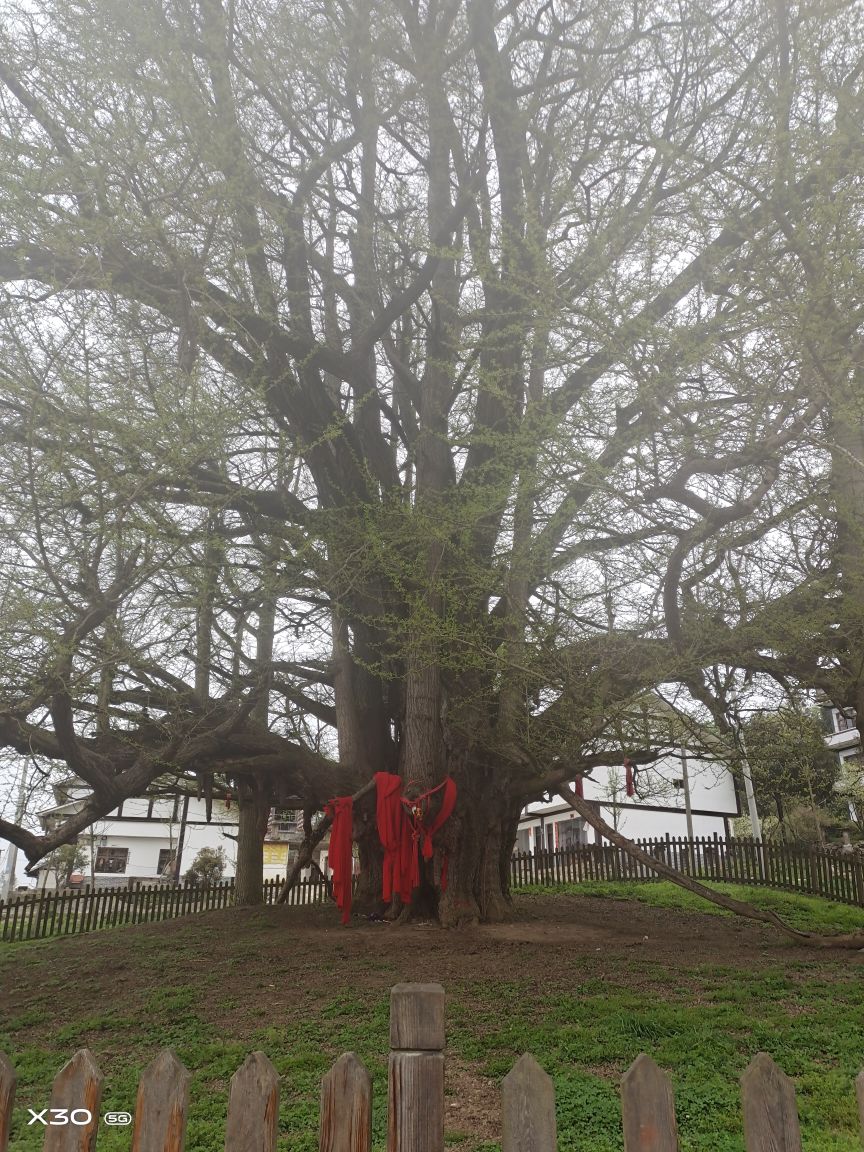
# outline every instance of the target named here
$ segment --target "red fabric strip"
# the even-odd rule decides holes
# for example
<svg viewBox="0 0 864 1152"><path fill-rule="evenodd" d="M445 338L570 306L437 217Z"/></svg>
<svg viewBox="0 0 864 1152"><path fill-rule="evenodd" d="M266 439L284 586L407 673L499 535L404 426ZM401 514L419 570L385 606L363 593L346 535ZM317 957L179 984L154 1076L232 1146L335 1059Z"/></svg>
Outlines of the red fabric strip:
<svg viewBox="0 0 864 1152"><path fill-rule="evenodd" d="M375 773L376 793L376 819L379 838L384 850L382 896L384 901L389 903L394 893L401 890L401 867L402 827L405 820L401 801L402 783L400 776L384 772Z"/></svg>
<svg viewBox="0 0 864 1152"><path fill-rule="evenodd" d="M402 795L402 781L398 775L382 772L375 774L376 794L376 820L379 837L384 851L382 896L386 903L397 893L404 904L410 904L414 891L421 883L420 851L425 859L431 859L435 853L432 839L452 813L456 802L457 791L455 782L449 776L439 785L411 801ZM424 802L443 789L441 808L427 828L424 822ZM442 857L441 888L446 891L447 879L447 858L445 853Z"/></svg>
<svg viewBox="0 0 864 1152"><path fill-rule="evenodd" d="M325 813L333 819L330 836L329 863L333 874L332 879L333 893L336 904L342 911L342 925L349 924L351 910L353 878L353 797L336 797L325 805Z"/></svg>

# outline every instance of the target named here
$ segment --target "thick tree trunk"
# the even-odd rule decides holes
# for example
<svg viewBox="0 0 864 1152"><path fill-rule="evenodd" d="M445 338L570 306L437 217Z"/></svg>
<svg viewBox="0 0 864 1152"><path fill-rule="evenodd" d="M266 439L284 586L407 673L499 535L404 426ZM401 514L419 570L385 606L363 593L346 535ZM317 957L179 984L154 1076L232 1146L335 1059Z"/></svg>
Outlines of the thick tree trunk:
<svg viewBox="0 0 864 1152"><path fill-rule="evenodd" d="M239 816L236 877L235 884L235 906L260 905L263 901L263 847L271 805L269 790L256 781L252 784L241 786L238 796Z"/></svg>
<svg viewBox="0 0 864 1152"><path fill-rule="evenodd" d="M434 839L432 861L420 860L422 886L415 892L410 909L405 910L405 919L435 919L445 928L480 922L497 922L507 919L512 912L509 891L509 862L513 844L515 823L512 806L502 793L500 783L492 773L483 773L482 787L477 789L476 780L454 771L458 794L455 810ZM427 819L434 819L439 803L437 796Z"/></svg>
<svg viewBox="0 0 864 1152"><path fill-rule="evenodd" d="M502 854L510 855L513 843L505 844L509 822L498 820L489 821L469 813L453 816L452 845L448 852L446 890L441 890L439 881L438 919L443 927L453 927L476 922L498 922L508 919L512 911L509 890L509 874L505 877L501 864Z"/></svg>
<svg viewBox="0 0 864 1152"><path fill-rule="evenodd" d="M355 815L354 834L358 845L360 873L353 899L352 910L359 915L374 916L383 916L385 909L382 892L383 884L383 852L376 826L374 805L372 805L370 818L364 808Z"/></svg>

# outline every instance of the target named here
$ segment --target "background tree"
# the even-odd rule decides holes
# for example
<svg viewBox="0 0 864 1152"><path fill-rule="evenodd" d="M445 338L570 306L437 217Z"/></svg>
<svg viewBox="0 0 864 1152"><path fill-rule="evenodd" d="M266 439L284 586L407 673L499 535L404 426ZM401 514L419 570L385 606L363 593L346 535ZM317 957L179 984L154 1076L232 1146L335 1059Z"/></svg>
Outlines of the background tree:
<svg viewBox="0 0 864 1152"><path fill-rule="evenodd" d="M49 854L42 862L42 867L55 872L56 890L61 891L69 884L72 874L79 871L88 863L89 855L83 843L70 843L63 845Z"/></svg>
<svg viewBox="0 0 864 1152"><path fill-rule="evenodd" d="M836 819L839 799L835 786L840 778L840 764L836 754L827 747L819 717L814 711L805 712L787 707L776 712L753 715L744 726L746 749L758 805L764 814L771 812L776 815L778 833L783 838L798 839L801 835L801 808L809 814L810 834L805 838L823 841L825 819Z"/></svg>
<svg viewBox="0 0 864 1152"><path fill-rule="evenodd" d="M184 877L187 883L193 883L203 886L217 883L222 878L226 862L225 850L221 847L215 849L205 847L199 850Z"/></svg>

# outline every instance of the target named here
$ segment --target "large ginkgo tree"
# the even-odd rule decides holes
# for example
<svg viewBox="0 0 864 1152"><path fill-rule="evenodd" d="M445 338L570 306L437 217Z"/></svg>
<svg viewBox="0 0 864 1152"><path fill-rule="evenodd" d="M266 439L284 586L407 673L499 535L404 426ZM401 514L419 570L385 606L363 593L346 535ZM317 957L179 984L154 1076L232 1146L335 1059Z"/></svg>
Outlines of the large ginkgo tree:
<svg viewBox="0 0 864 1152"><path fill-rule="evenodd" d="M521 806L598 765L656 756L663 740L648 693L680 691L683 715L723 710L723 668L816 685L839 698L862 691L836 623L855 633L864 564L854 445L859 399L854 370L859 309L862 26L855 4L574 3L544 0L4 0L0 55L0 408L3 476L0 737L8 754L61 765L88 789L84 808L48 835L0 822L32 862L129 796L168 776L239 792L242 869L254 873L271 804L317 809L332 795L357 795L354 829L370 891L379 885L381 851L368 784L379 770L400 775L409 796L454 780L457 806L437 835L416 902L448 924L507 915L507 865Z"/></svg>

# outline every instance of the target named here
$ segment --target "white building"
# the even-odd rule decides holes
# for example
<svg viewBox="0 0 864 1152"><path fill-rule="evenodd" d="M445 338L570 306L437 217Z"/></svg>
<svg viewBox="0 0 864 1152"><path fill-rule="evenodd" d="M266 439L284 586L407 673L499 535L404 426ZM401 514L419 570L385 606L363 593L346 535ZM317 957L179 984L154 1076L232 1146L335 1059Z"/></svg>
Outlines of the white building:
<svg viewBox="0 0 864 1152"><path fill-rule="evenodd" d="M226 861L223 879L233 878L236 872L238 817L236 801L213 798L211 819L208 823L205 800L191 795L141 797L124 800L119 807L80 834L77 841L85 850L87 860L80 870L85 884L92 875L96 885L113 886L131 881L154 882L184 875L201 848L224 849ZM264 846L264 880L285 875L302 839L301 813L273 811ZM78 810L88 790L65 785L55 806L39 813L40 823L47 830ZM39 874L39 886L53 887L56 881L53 871L42 868ZM318 849L319 864L326 870L328 843L326 839Z"/></svg>
<svg viewBox="0 0 864 1152"><path fill-rule="evenodd" d="M88 861L80 868L86 882L92 874L96 883L112 884L173 878L179 860L179 874L185 873L201 848L224 849L226 860L224 878L234 877L236 867L237 805L213 798L211 823L206 820L205 800L186 795L127 798L113 811L79 834L78 842L83 848ZM66 788L60 803L38 814L46 831L79 809L87 791ZM49 869L40 869L40 886L53 887L55 877Z"/></svg>
<svg viewBox="0 0 864 1152"><path fill-rule="evenodd" d="M841 763L841 778L835 786L836 790L841 792L853 782L864 780L864 758L862 754L860 733L854 721L846 717L838 709L828 706L823 706L822 711L826 742L829 748L836 753ZM852 800L847 800L851 818L857 820L860 815L855 812Z"/></svg>
<svg viewBox="0 0 864 1152"><path fill-rule="evenodd" d="M826 706L822 708L823 718L823 723L826 733L825 740L829 748L836 752L841 760L861 760L860 735L854 720L846 718L838 709Z"/></svg>
<svg viewBox="0 0 864 1152"><path fill-rule="evenodd" d="M583 782L584 798L598 807L601 818L630 839L688 836L683 765L681 755L661 758L653 764L638 767L635 781L636 795L626 796L624 767L598 767ZM733 776L726 765L718 761L701 760L687 755L687 776L689 787L693 833L697 837L718 835L725 840L730 834L730 821L742 814ZM602 843L604 839L561 799L527 804L520 819L516 848L520 852L550 851L592 843Z"/></svg>

